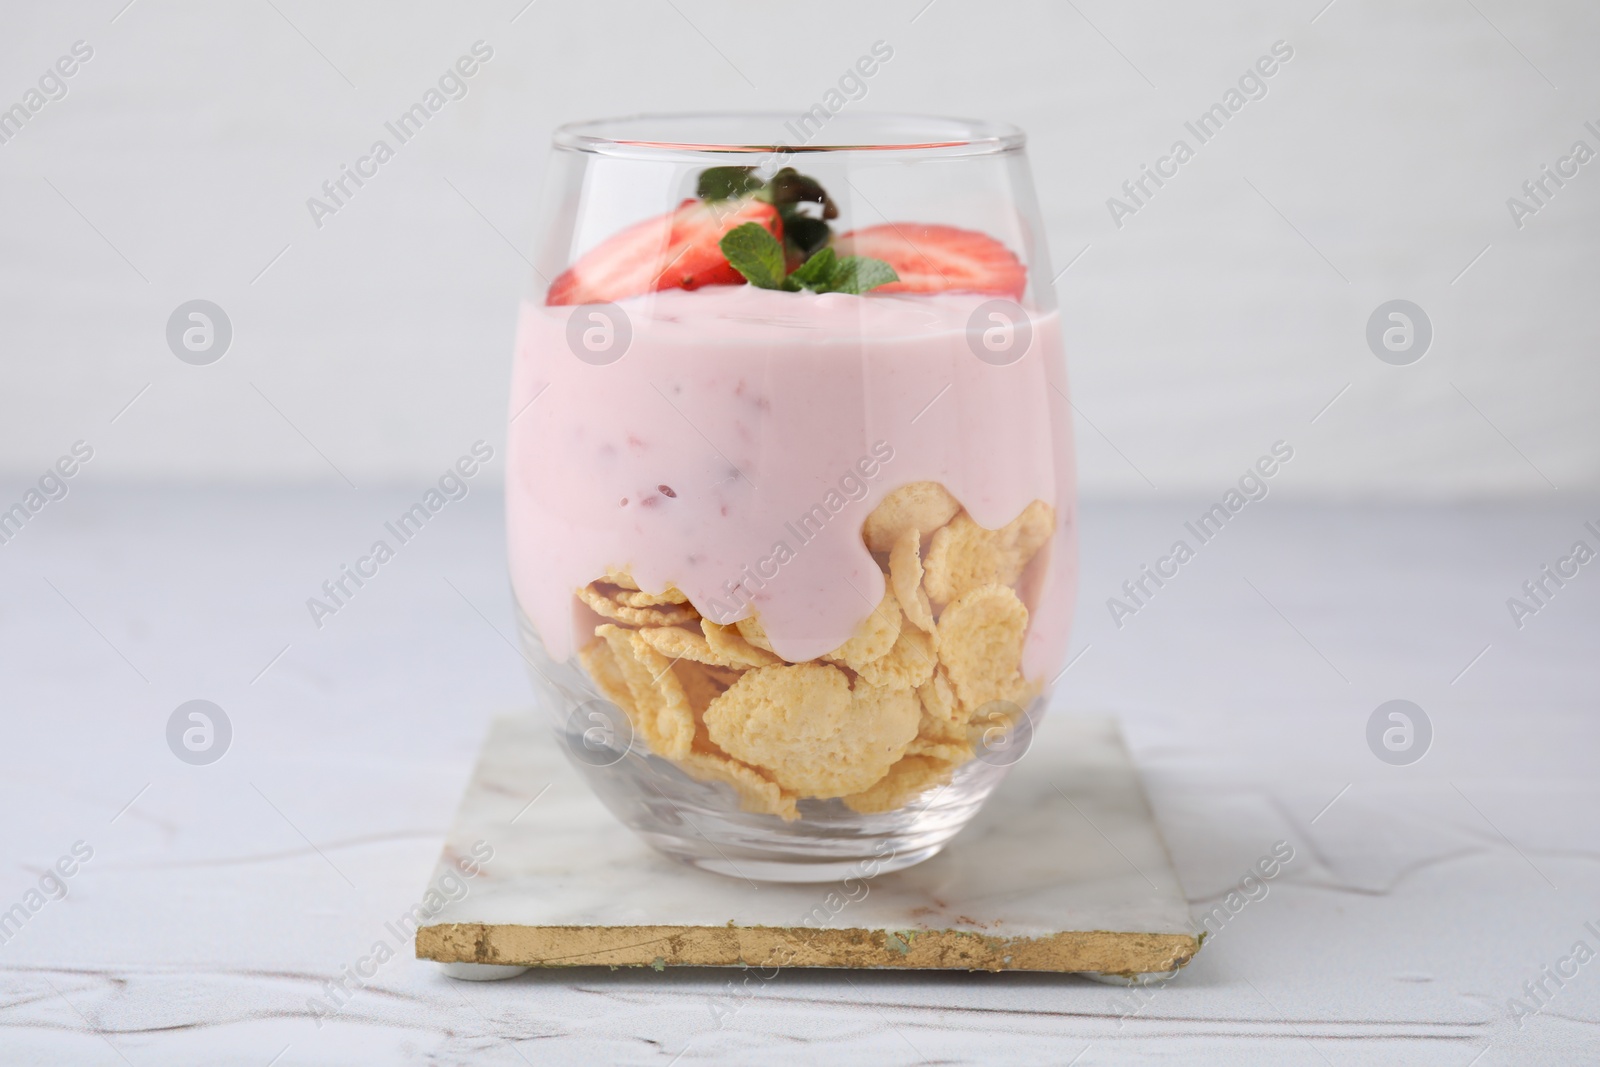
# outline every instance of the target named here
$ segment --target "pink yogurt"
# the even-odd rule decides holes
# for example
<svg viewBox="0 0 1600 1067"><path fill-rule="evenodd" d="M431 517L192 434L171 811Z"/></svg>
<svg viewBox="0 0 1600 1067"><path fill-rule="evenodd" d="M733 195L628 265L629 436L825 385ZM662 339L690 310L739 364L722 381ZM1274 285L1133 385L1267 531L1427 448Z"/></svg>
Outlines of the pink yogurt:
<svg viewBox="0 0 1600 1067"><path fill-rule="evenodd" d="M776 652L790 660L812 659L841 645L884 595L884 575L861 539L861 522L890 491L911 481L940 481L986 529L1005 525L1036 498L1054 506L1056 535L1025 576L1022 592L1031 614L1023 667L1030 680L1050 680L1064 661L1077 582L1074 457L1057 313L1032 313L1032 345L1018 361L1000 367L977 359L968 343L967 322L986 296L961 293L895 296L789 293L744 286L714 286L695 291L669 290L621 302L633 334L622 358L603 366L577 358L567 342L573 307L522 306L513 373L506 487L511 578L519 602L553 659L563 661L589 639L597 619L574 600L574 591L613 569L628 568L644 589L680 588L704 617L727 623L757 610Z"/></svg>

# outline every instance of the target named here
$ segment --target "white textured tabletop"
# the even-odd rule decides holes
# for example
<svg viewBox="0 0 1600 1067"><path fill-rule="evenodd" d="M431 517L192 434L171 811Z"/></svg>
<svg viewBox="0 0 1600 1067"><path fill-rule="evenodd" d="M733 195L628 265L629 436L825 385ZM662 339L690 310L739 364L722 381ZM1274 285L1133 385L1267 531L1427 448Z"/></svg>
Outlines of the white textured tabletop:
<svg viewBox="0 0 1600 1067"><path fill-rule="evenodd" d="M318 629L304 603L421 491L112 489L85 483L0 548L0 1058L8 1063L167 1064L828 1062L842 1064L1122 1062L1489 1065L1595 1063L1600 1053L1600 747L1600 581L1586 564L1517 628L1505 602L1600 525L1600 506L1372 508L1254 504L1117 628L1105 602L1168 547L1202 505L1089 505L1082 512L1085 568L1075 653L1061 705L1119 716L1193 909L1227 916L1193 964L1174 982L1139 992L1058 976L730 971L544 972L501 983L457 983L405 952L375 960L391 919L410 909L429 874L489 721L529 699L512 636L498 500L482 489L446 510ZM226 756L206 766L182 763L167 746L168 718L192 699L214 700L232 725ZM1391 699L1415 701L1432 725L1426 757L1405 766L1381 761L1367 743L1369 717ZM318 1027L307 1005L364 958L371 977ZM1228 895L1277 840L1292 842L1296 857L1261 891Z"/></svg>

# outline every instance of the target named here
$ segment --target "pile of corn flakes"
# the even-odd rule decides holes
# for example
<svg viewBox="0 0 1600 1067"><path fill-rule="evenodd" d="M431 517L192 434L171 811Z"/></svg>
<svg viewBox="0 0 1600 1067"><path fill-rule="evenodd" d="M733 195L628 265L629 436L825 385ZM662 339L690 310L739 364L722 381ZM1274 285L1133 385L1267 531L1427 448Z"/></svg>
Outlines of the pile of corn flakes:
<svg viewBox="0 0 1600 1067"><path fill-rule="evenodd" d="M894 490L863 522L863 538L886 573L884 599L843 645L818 659L792 663L775 654L756 614L725 627L701 616L677 588L647 592L620 569L576 592L579 599L605 620L579 658L601 694L627 712L637 740L699 781L722 782L734 788L745 810L797 820L799 798L840 798L854 812L893 811L928 789L948 783L955 769L972 758L982 733L1013 718L1040 690L1022 675L1021 661L1029 614L1016 589L1027 566L1050 539L1056 519L1050 506L1038 500L998 531L981 528L939 483L919 481Z"/></svg>

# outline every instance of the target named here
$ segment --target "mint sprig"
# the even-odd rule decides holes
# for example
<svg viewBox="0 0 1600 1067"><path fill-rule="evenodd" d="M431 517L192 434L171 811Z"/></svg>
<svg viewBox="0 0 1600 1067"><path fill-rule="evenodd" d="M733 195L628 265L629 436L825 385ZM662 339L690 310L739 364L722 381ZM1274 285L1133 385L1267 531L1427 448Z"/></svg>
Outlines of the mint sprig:
<svg viewBox="0 0 1600 1067"><path fill-rule="evenodd" d="M773 205L779 212L785 239L780 243L765 227L751 221L724 234L719 244L729 263L755 287L795 292L805 289L820 293L833 292L859 294L899 279L892 266L881 260L853 256L839 257L830 246L832 234L828 221L838 216L838 209L818 180L784 167L766 181L756 175L754 166L729 166L704 169L697 178L696 193L703 201L716 202L756 199ZM799 264L789 272L789 263Z"/></svg>
<svg viewBox="0 0 1600 1067"><path fill-rule="evenodd" d="M782 168L768 181L756 176L754 166L709 167L698 175L696 193L704 201L720 201L750 197L771 204L778 209L784 227L784 244L792 259L803 261L826 246L832 238L828 220L838 217L838 209L819 182L790 168Z"/></svg>
<svg viewBox="0 0 1600 1067"><path fill-rule="evenodd" d="M720 240L720 246L729 263L753 285L761 288L797 292L804 289L819 293L861 294L899 279L892 266L882 260L853 256L839 257L832 247L825 247L813 254L792 272L785 273L786 260L783 245L762 225L750 221L731 230Z"/></svg>

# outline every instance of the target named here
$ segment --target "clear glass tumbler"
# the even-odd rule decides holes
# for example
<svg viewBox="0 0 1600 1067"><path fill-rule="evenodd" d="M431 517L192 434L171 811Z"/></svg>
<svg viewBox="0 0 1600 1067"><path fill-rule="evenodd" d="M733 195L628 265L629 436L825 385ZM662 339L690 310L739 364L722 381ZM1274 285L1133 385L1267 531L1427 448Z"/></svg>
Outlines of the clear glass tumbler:
<svg viewBox="0 0 1600 1067"><path fill-rule="evenodd" d="M1021 132L1005 125L952 119L842 113L793 146L793 118L782 114L646 116L567 125L555 135L532 294L521 309L511 391L507 484L510 569L536 692L569 756L618 818L658 849L701 868L753 879L812 882L903 868L937 853L967 822L1021 754L1064 661L1076 588L1075 473L1061 331Z"/></svg>

